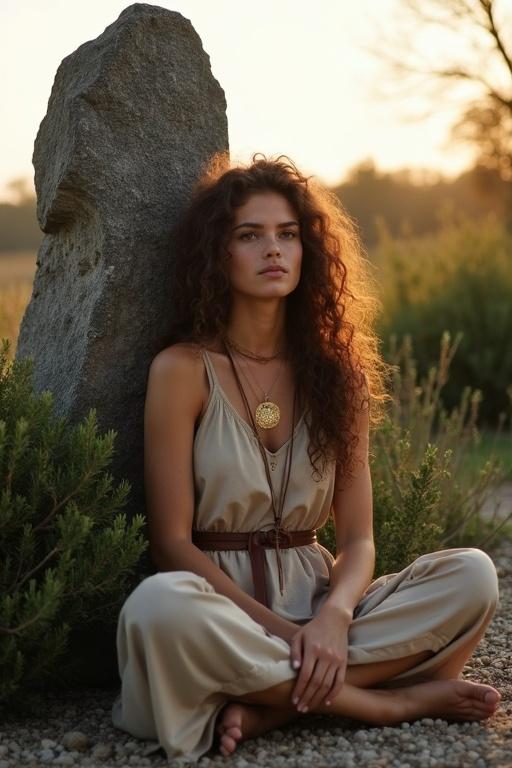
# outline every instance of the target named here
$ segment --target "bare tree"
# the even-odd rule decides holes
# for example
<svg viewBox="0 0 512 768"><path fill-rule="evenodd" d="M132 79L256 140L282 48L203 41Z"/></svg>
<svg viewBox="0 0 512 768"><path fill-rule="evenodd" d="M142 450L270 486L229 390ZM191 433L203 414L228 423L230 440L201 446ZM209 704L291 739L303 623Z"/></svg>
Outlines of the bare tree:
<svg viewBox="0 0 512 768"><path fill-rule="evenodd" d="M512 182L512 14L509 0L500 3L495 0L398 0L391 30L388 20L386 28L378 30L379 41L377 45L363 46L386 65L391 74L391 79L381 78L374 92L379 96L390 95L389 85L400 87L393 95L406 96L412 112L407 119L425 119L440 110L453 111L452 124L448 142L468 141L477 151L475 163L497 170L503 179Z"/></svg>
<svg viewBox="0 0 512 768"><path fill-rule="evenodd" d="M453 139L465 141L477 147L479 151L477 162L487 168L497 170L501 178L512 183L512 112L495 101L482 99L481 103L468 106L463 112L460 118L452 127L451 135Z"/></svg>

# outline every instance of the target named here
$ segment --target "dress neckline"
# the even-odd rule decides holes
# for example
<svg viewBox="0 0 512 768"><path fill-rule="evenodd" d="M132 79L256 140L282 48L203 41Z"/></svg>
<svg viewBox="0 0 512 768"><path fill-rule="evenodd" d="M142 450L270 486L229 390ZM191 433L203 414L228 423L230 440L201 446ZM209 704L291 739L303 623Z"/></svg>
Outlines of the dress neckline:
<svg viewBox="0 0 512 768"><path fill-rule="evenodd" d="M234 417L236 421L240 424L254 441L257 445L259 443L251 425L241 416L236 408L232 404L222 387L219 381L215 370L206 350L207 349L203 349L203 353L207 356L213 379L213 383L217 390L222 400ZM269 455L274 457L280 454L291 442L292 434L295 441L296 435L305 417L306 410L304 410L301 415L295 426L291 436L275 451L271 451L262 443L265 450ZM206 409L202 417L206 416Z"/></svg>

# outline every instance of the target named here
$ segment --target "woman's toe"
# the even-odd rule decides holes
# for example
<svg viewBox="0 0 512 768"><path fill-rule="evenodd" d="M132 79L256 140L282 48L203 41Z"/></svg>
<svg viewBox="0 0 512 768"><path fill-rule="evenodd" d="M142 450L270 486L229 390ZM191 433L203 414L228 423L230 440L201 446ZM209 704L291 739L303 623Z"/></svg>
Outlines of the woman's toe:
<svg viewBox="0 0 512 768"><path fill-rule="evenodd" d="M501 696L498 691L489 690L491 691L487 691L484 695L484 701L487 703L492 704L496 704L500 701L501 697Z"/></svg>
<svg viewBox="0 0 512 768"><path fill-rule="evenodd" d="M230 753L232 753L236 747L237 743L236 740L227 734L223 734L221 741L223 748Z"/></svg>

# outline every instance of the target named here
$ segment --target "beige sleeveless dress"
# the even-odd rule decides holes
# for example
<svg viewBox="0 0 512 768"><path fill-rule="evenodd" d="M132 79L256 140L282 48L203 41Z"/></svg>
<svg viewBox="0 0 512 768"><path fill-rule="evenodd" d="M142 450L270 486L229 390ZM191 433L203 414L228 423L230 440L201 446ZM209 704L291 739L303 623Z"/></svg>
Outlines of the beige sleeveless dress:
<svg viewBox="0 0 512 768"><path fill-rule="evenodd" d="M222 388L207 350L202 350L210 386L210 394L205 411L195 435L193 456L195 495L194 529L213 531L247 531L272 528L274 524L270 490L258 442L252 428L232 405ZM312 618L327 595L333 559L332 553L318 543L280 550L284 576L283 596L280 592L275 549L265 549L267 588L271 609L288 620L303 624ZM316 476L310 462L307 450L309 436L304 412L294 430L293 462L283 509L282 526L289 530L320 528L327 522L333 498L335 474L333 461L322 478ZM250 558L247 550L204 551L209 557L250 595L254 597ZM285 473L286 455L291 437L275 452L266 450L275 497L279 498Z"/></svg>
<svg viewBox="0 0 512 768"><path fill-rule="evenodd" d="M138 738L149 740L146 755L162 748L169 759L195 764L214 744L216 718L228 700L296 677L299 673L291 667L289 643L270 632L198 574L184 570L159 572L142 580L126 599L119 614L116 640L121 689L112 706L112 725ZM498 579L492 559L483 551L473 547L448 549L424 554L397 573L382 575L369 585L354 610L348 633L348 665L396 659L429 649L435 654L385 682L389 688L423 680L454 658L463 645L482 637L493 616L498 602ZM224 395L206 350L203 355L210 384L210 398L194 439L194 481L196 500L194 527L207 530L245 531L273 525L270 492L257 442L251 430ZM313 617L326 598L334 557L319 543L281 550L285 578L284 595L280 595L275 550L266 549L268 594L274 612L301 625ZM334 466L329 467L324 478L314 479L307 451L308 430L303 413L294 431L294 460L283 515L283 525L289 529L320 528L327 520L333 496ZM250 595L254 594L248 551L205 552ZM281 482L288 440L277 452L267 451L275 466L271 474Z"/></svg>

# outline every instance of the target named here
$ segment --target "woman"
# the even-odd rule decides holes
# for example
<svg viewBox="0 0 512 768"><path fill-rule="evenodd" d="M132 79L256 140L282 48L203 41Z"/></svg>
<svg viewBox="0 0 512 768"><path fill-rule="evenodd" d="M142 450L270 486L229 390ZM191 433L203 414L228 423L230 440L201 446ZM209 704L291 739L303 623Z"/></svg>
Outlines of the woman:
<svg viewBox="0 0 512 768"><path fill-rule="evenodd" d="M226 156L215 157L199 182L175 235L173 282L174 327L167 344L150 365L145 411L145 467L151 556L158 572L144 579L124 602L119 619L117 642L122 689L113 709L114 724L137 737L156 740L169 756L195 761L216 743L222 755L232 754L238 743L309 712L341 715L374 724L391 724L426 716L458 720L485 719L495 712L501 695L492 687L458 679L494 614L498 599L497 571L488 555L478 548L456 548L424 554L401 571L371 581L375 563L368 429L383 411L386 369L370 325L376 302L368 292L369 277L354 226L332 194L302 175L288 158L253 158L251 165L230 167ZM332 512L336 529L337 558L318 544L315 534Z"/></svg>

